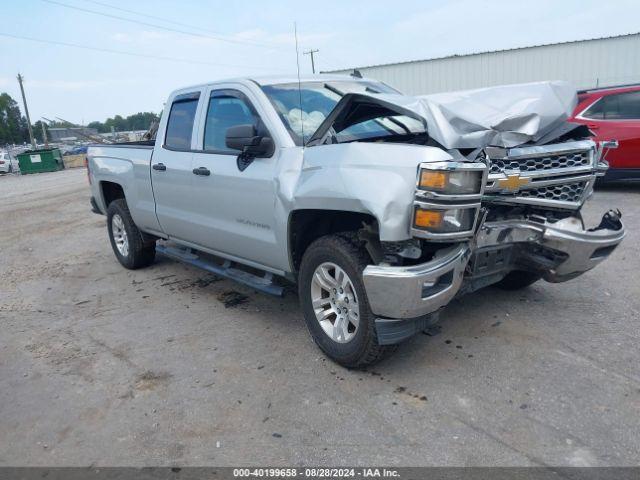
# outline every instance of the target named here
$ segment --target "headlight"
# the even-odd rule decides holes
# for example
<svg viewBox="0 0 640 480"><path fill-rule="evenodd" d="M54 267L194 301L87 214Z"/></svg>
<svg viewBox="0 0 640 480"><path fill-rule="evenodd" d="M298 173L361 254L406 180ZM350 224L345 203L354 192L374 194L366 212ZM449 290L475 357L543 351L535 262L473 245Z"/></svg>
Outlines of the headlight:
<svg viewBox="0 0 640 480"><path fill-rule="evenodd" d="M422 190L426 190L453 195L478 194L481 193L482 183L484 170L439 170L422 168L419 177L418 188Z"/></svg>
<svg viewBox="0 0 640 480"><path fill-rule="evenodd" d="M411 229L412 235L437 241L446 241L469 238L473 236L480 209L482 196L488 173L488 166L483 162L440 161L442 162L426 162L419 165Z"/></svg>
<svg viewBox="0 0 640 480"><path fill-rule="evenodd" d="M414 228L438 234L471 232L473 229L477 211L477 207L449 208L425 208L420 206L416 206L414 212Z"/></svg>

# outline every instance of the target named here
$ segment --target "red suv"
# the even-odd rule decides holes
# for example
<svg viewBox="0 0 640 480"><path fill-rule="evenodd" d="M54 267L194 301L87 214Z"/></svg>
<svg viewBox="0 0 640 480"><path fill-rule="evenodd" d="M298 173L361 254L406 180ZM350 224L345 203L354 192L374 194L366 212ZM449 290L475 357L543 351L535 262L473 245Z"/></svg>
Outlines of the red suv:
<svg viewBox="0 0 640 480"><path fill-rule="evenodd" d="M578 104L574 112L574 116L570 121L587 125L595 136L594 141L618 140L620 146L616 149L609 149L605 157L611 166L603 180L640 179L640 84L631 86L609 87L578 92Z"/></svg>

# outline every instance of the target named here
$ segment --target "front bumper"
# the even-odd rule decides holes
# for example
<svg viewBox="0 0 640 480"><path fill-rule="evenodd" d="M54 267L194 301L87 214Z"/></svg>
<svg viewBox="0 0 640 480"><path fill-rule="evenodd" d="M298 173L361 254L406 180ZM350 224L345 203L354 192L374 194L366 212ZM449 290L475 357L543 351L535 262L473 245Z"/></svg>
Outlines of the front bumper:
<svg viewBox="0 0 640 480"><path fill-rule="evenodd" d="M427 263L411 266L401 267L368 265L363 272L363 277L368 300L373 312L378 315L390 318L410 318L417 317L431 313L450 302L462 285L464 272L471 255L471 246L467 243L463 243L440 252L435 258Z"/></svg>
<svg viewBox="0 0 640 480"><path fill-rule="evenodd" d="M391 319L414 319L436 312L451 301L460 292L467 292L499 280L511 270L527 270L540 273L546 281L562 282L573 278L591 269L610 255L625 236L624 226L615 212L607 212L598 228L586 230L580 218L572 217L552 223L543 219L531 218L519 220L509 220L484 223L472 240L458 244L438 253L431 261L418 265L404 267L371 265L366 267L362 275L369 303L374 314ZM484 265L486 259L491 259L489 266ZM465 289L465 284L478 286ZM484 282L478 282L479 277L485 278Z"/></svg>

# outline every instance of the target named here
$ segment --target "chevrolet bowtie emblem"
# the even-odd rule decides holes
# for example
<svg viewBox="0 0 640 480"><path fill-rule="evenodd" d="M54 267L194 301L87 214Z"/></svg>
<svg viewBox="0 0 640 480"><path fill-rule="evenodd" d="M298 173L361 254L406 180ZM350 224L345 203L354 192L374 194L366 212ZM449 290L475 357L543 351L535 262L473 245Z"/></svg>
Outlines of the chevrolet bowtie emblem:
<svg viewBox="0 0 640 480"><path fill-rule="evenodd" d="M501 189L512 192L517 192L522 186L527 185L531 180L527 177L521 177L519 173L515 173L513 174L506 174L506 178L500 179L497 182L497 184Z"/></svg>

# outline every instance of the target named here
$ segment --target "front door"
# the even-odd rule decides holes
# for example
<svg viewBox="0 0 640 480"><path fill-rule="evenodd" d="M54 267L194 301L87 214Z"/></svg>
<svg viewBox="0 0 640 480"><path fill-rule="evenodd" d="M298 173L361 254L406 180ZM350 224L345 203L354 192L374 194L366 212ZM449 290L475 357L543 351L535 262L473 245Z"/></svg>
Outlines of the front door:
<svg viewBox="0 0 640 480"><path fill-rule="evenodd" d="M281 263L280 252L276 242L275 223L275 172L278 148L270 158L257 158L243 170L239 167L238 158L239 151L228 148L225 143L225 135L228 128L239 125L253 124L259 134L269 135L258 111L250 99L251 92L238 88L214 89L209 92L208 99L202 106L206 110L200 130L198 151L194 152L192 160L193 174L192 182L191 229L193 242L220 253L264 266L274 267Z"/></svg>

